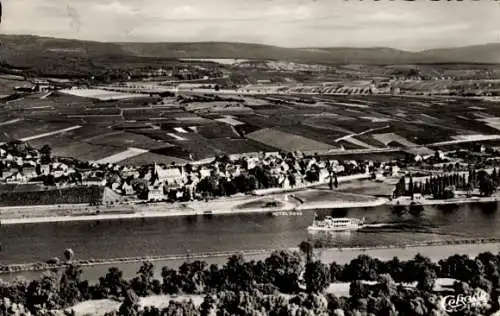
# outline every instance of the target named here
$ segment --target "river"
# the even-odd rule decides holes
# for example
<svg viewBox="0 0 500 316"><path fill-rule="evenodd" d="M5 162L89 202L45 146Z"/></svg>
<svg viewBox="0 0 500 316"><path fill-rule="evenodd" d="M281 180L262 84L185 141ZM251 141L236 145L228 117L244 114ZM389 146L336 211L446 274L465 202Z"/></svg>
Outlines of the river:
<svg viewBox="0 0 500 316"><path fill-rule="evenodd" d="M266 214L243 214L212 216L175 217L98 221L8 225L1 227L0 240L2 244L0 255L0 264L6 264L43 261L55 257L62 257L64 248L73 248L76 259L106 258L171 255L185 255L211 252L290 248L296 247L301 241L309 239L305 228L312 223L313 212L304 212L303 216L283 216L273 217ZM401 216L394 214L389 207L343 209L319 211L318 216L332 215L338 217L366 217L367 223L381 223L390 225L353 232L338 234L330 241L332 247L373 246L434 240L457 239L483 237L500 238L498 203L487 204L470 204L436 207L427 206L420 218L407 213ZM85 267L85 274L94 279L106 270L106 265L97 267ZM128 267L127 275L136 270L137 264ZM176 267L181 260L174 262L161 263ZM224 259L218 258L206 261L221 263ZM120 267L128 266L120 263Z"/></svg>

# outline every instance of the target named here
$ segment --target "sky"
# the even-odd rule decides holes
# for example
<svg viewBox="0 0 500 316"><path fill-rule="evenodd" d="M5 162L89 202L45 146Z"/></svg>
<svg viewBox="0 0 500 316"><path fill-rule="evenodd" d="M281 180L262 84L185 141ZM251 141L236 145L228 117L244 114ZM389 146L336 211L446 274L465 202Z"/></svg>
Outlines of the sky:
<svg viewBox="0 0 500 316"><path fill-rule="evenodd" d="M500 1L490 0L441 1L421 0L409 1L399 0L227 0L6 0L2 0L3 13L0 34L28 34L99 41L172 42L214 41L259 43L287 47L330 47L339 46L362 47L389 47L413 51L443 47L451 47L500 42Z"/></svg>

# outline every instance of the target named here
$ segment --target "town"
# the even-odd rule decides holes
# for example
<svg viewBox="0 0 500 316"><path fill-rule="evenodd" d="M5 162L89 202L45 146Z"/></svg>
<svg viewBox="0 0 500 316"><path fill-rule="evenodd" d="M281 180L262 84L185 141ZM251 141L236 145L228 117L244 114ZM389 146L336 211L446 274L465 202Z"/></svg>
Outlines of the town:
<svg viewBox="0 0 500 316"><path fill-rule="evenodd" d="M500 29L497 1L293 1L193 0L185 2L155 1L12 0L0 2L0 316L317 316L453 316L500 315L500 106L500 44L494 30Z"/></svg>
<svg viewBox="0 0 500 316"><path fill-rule="evenodd" d="M370 180L376 185L386 184L395 186L393 190L386 193L392 204L415 202L414 196L425 196L427 202L458 198L471 199L475 196L491 196L500 182L500 171L496 169L500 156L500 152L495 148L477 144L471 145L470 150L460 149L444 153L439 150L431 155L424 156L407 153L405 157L386 162L375 161L335 160L322 157L317 153L311 156L298 152L267 152L227 155L184 164L157 164L138 166L121 166L115 163L102 164L52 156L51 147L45 144L40 150L30 147L28 143L17 141L0 145L0 174L2 206L85 204L96 207L133 204L189 202L193 200L208 201L220 197L238 194L265 195L287 192L294 192L327 185L330 190L339 188L339 179L354 182Z"/></svg>

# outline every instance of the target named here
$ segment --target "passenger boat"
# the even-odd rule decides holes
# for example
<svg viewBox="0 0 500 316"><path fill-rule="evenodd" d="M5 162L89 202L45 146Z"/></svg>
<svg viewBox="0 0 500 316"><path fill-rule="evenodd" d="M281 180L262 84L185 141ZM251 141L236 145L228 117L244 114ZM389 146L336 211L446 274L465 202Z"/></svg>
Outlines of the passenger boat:
<svg viewBox="0 0 500 316"><path fill-rule="evenodd" d="M353 218L334 218L330 216L326 216L323 220L317 220L315 216L315 218L312 225L307 228L309 233L320 232L331 232L350 231L357 230L363 227L365 222L365 218L361 219Z"/></svg>

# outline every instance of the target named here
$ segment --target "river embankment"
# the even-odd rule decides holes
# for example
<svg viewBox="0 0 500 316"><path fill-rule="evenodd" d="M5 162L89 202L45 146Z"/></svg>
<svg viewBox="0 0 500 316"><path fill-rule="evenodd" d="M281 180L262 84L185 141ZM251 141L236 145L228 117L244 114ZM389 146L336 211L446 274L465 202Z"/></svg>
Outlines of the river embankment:
<svg viewBox="0 0 500 316"><path fill-rule="evenodd" d="M379 206L386 203L387 199L357 194L352 194L320 189L307 189L300 191L262 196L244 195L220 198L207 201L194 201L183 203L148 203L93 207L82 205L34 207L19 207L3 208L0 212L0 225L6 225L86 221L115 220L151 218L189 216L231 215L236 214L267 213L295 211L308 211L326 209L353 208L366 208Z"/></svg>
<svg viewBox="0 0 500 316"><path fill-rule="evenodd" d="M491 252L497 254L500 250L500 238L476 238L474 239L434 240L402 244L383 245L370 247L358 246L331 248L315 248L316 258L325 263L336 262L340 264L344 264L362 254L372 256L384 261L397 257L402 260L412 259L417 253L436 261L458 253L474 257L483 252ZM187 254L156 256L146 256L134 257L75 260L70 263L80 265L84 269L90 269L100 266L99 270L104 270L108 267L138 266L145 261L156 262L159 266L166 265L170 267L177 267L187 260L203 260L209 263L224 264L229 256L241 254L248 260L262 260L271 254L275 250L265 249L256 250L213 252L193 254ZM33 263L13 264L0 266L0 275L17 274L24 272L40 272L55 269L61 269L67 266L67 262L54 263L40 262ZM299 248L289 248L290 251L299 251Z"/></svg>
<svg viewBox="0 0 500 316"><path fill-rule="evenodd" d="M86 205L31 206L21 207L4 208L0 214L0 225L6 225L86 221L117 220L189 216L226 215L241 214L283 212L296 211L310 211L328 209L369 208L385 205L394 206L395 202L385 198L369 196L356 200L352 200L352 194L345 193L343 197L338 195L334 198L322 196L314 199L304 199L300 197L304 192L308 193L314 189L303 190L285 195L274 195L263 197L246 196L231 198L223 198L206 202L200 201L185 203L165 203L167 202L123 205L101 207L93 207ZM436 200L422 200L418 202L424 206L455 205L481 203L491 203L500 202L500 194L489 197L477 197ZM401 201L400 206L410 206L411 200L407 203Z"/></svg>
<svg viewBox="0 0 500 316"><path fill-rule="evenodd" d="M491 203L500 202L500 194L494 194L496 195L485 197L474 196L472 197L462 197L446 199L427 199L411 200L410 196L405 199L401 200L397 200L397 199L389 201L385 204L392 206L410 206L413 201L421 205L426 206L451 205L471 204L476 203Z"/></svg>

